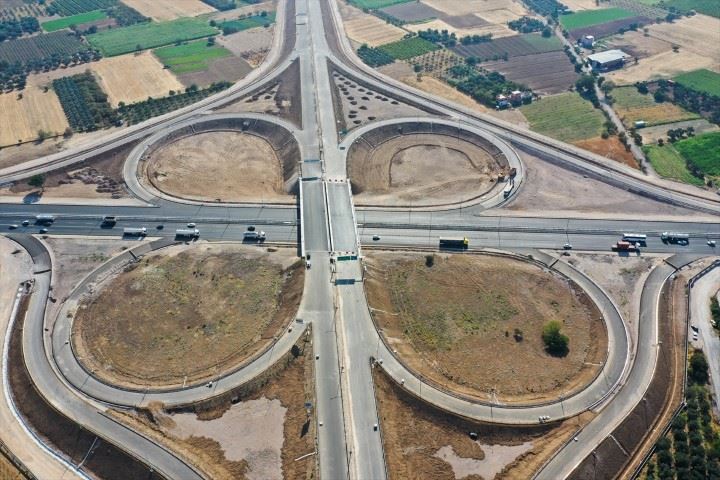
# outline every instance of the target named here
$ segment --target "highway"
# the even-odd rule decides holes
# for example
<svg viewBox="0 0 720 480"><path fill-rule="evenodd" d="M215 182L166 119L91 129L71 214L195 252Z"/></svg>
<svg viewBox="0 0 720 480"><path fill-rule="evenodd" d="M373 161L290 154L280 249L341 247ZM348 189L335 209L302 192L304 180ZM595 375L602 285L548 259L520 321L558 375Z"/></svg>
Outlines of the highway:
<svg viewBox="0 0 720 480"><path fill-rule="evenodd" d="M425 104L442 115L430 121L462 126L496 142L522 174L523 167L513 148L521 148L642 196L712 214L720 214L719 201L675 189L571 147L422 93L382 76L359 62L344 36L336 4L319 0L290 0L278 7L279 30L268 62L249 79L201 103L100 140L83 149L68 151L0 172L2 183L78 162L131 141L142 139L125 166L125 179L131 191L148 205L135 207L70 205L0 205L0 233L8 234L30 251L36 264L36 285L23 339L27 365L42 394L60 410L83 425L124 448L170 478L201 478L201 474L162 447L99 414L89 399L115 405L140 405L156 399L172 406L212 397L250 380L276 361L310 326L315 357L317 430L320 477L381 480L387 477L371 374L371 357L383 361L380 367L418 396L449 411L488 422L533 424L542 414L558 420L594 407L600 409L597 418L583 430L583 441L567 444L539 474L538 478L564 478L635 405L651 380L657 354L652 342L657 328L657 294L674 268L665 263L654 270L643 291L639 354L629 359L624 320L600 288L564 262L556 262L536 249L560 249L567 242L577 251L608 251L625 231L649 234L644 252L674 253L679 262L717 253L706 241L720 238L719 222L512 217L491 214L505 202L498 194L466 206L419 209L354 208L345 159L351 141L371 127L418 120L410 118L380 121L339 140L327 62L342 66L370 86L397 98ZM144 227L164 245L171 243L175 229L196 222L203 240L240 240L249 224L267 232L269 242L297 245L310 264L298 318L303 321L280 339L277 346L249 364L214 381L211 389L198 384L171 391L149 387L142 391L125 390L100 382L83 370L68 345L70 323L57 322L50 337L43 334L45 305L53 273L42 244L28 235L41 233L32 218L41 212L57 215L57 220L47 228L47 235L101 236L121 238L122 227ZM472 249L487 248L532 255L580 283L598 304L609 323L611 340L609 359L600 376L583 391L550 404L509 407L471 402L439 390L417 378L385 347L373 325L363 289L361 247L437 248L439 236L468 236ZM144 150L156 140L178 128L212 117L210 111L274 80L296 59L301 63L302 124L299 128L258 114L292 131L302 150L298 206L206 204L179 200L149 190L137 180L137 166ZM663 243L659 237L664 230L690 233L688 246ZM115 228L101 228L103 215L119 216ZM92 274L100 275L124 259L117 258ZM91 274L74 293L79 294L94 280ZM139 254L150 248L137 244Z"/></svg>

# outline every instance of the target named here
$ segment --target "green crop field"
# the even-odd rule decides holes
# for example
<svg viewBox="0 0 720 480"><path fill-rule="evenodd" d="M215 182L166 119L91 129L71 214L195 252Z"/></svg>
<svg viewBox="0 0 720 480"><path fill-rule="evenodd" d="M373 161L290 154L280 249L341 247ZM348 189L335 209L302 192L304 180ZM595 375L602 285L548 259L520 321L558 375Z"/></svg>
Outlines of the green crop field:
<svg viewBox="0 0 720 480"><path fill-rule="evenodd" d="M699 186L703 186L703 181L692 175L688 168L684 158L674 149L672 145L667 144L663 146L655 146L657 145L642 147L645 154L655 170L660 176Z"/></svg>
<svg viewBox="0 0 720 480"><path fill-rule="evenodd" d="M696 91L710 94L715 96L720 97L720 74L705 69L702 69L682 74L674 78L676 82L688 88Z"/></svg>
<svg viewBox="0 0 720 480"><path fill-rule="evenodd" d="M674 144L675 149L685 158L698 173L715 178L720 178L720 132L714 132L679 141Z"/></svg>
<svg viewBox="0 0 720 480"><path fill-rule="evenodd" d="M258 15L254 15L249 17L233 20L224 21L218 24L218 27L231 33L259 27L274 23L275 19L275 12L269 12L266 16Z"/></svg>
<svg viewBox="0 0 720 480"><path fill-rule="evenodd" d="M522 106L520 110L530 123L532 130L566 142L572 142L599 137L603 130L605 118L601 112L593 107L591 103L583 99L576 93L563 93L563 94L545 97L528 105Z"/></svg>
<svg viewBox="0 0 720 480"><path fill-rule="evenodd" d="M84 13L42 23L42 27L45 31L50 32L70 27L72 25L78 25L108 18L106 13L101 10L92 11Z"/></svg>
<svg viewBox="0 0 720 480"><path fill-rule="evenodd" d="M609 9L590 10L564 15L560 17L560 24L568 31L591 26L631 17L636 16L635 13L619 8L607 8Z"/></svg>
<svg viewBox="0 0 720 480"><path fill-rule="evenodd" d="M179 74L208 70L209 62L215 59L226 57L232 55L230 51L220 46L215 45L209 46L206 41L202 40L178 46L168 46L157 49L153 52L160 60L165 65L169 66L172 72Z"/></svg>
<svg viewBox="0 0 720 480"><path fill-rule="evenodd" d="M350 3L359 8L364 9L379 9L383 8L397 4L409 2L413 0L350 0Z"/></svg>
<svg viewBox="0 0 720 480"><path fill-rule="evenodd" d="M98 48L106 56L112 56L172 44L177 42L218 35L218 30L208 25L207 20L200 18L181 18L171 21L158 23L154 22L138 24L126 27L102 31L87 37L91 45Z"/></svg>
<svg viewBox="0 0 720 480"><path fill-rule="evenodd" d="M418 37L412 37L380 46L378 48L394 58L398 60L406 60L441 48L438 45Z"/></svg>
<svg viewBox="0 0 720 480"><path fill-rule="evenodd" d="M666 0L665 3L669 6L684 11L694 10L700 13L718 18L720 18L720 2L717 0Z"/></svg>

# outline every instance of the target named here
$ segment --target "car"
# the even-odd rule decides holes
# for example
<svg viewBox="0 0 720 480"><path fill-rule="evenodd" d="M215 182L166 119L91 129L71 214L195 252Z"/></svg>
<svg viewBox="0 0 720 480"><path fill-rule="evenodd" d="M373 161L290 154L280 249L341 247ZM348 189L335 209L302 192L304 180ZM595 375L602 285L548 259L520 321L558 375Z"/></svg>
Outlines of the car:
<svg viewBox="0 0 720 480"><path fill-rule="evenodd" d="M708 240L707 243L707 245L711 247L715 247L716 245L716 241L714 240Z"/></svg>
<svg viewBox="0 0 720 480"><path fill-rule="evenodd" d="M28 220L24 220L22 223L23 226L28 226L30 223L30 221Z"/></svg>
<svg viewBox="0 0 720 480"><path fill-rule="evenodd" d="M372 238L373 241L378 241L380 240L380 236L378 235L374 235Z"/></svg>
<svg viewBox="0 0 720 480"><path fill-rule="evenodd" d="M13 225L9 225L9 229L12 230L19 228L17 224L11 224Z"/></svg>
<svg viewBox="0 0 720 480"><path fill-rule="evenodd" d="M573 248L571 244L567 243L566 242L563 246L563 249L566 250L571 250Z"/></svg>
<svg viewBox="0 0 720 480"><path fill-rule="evenodd" d="M256 227L253 225L251 225L247 227L247 231L251 232L256 230Z"/></svg>
<svg viewBox="0 0 720 480"><path fill-rule="evenodd" d="M48 232L48 229L46 228L41 228L39 231L39 233L43 234Z"/></svg>
<svg viewBox="0 0 720 480"><path fill-rule="evenodd" d="M311 268L311 262L310 260L306 260L306 268L309 269Z"/></svg>
<svg viewBox="0 0 720 480"><path fill-rule="evenodd" d="M156 226L157 231L158 230L162 230L164 229L164 225L160 224Z"/></svg>
<svg viewBox="0 0 720 480"><path fill-rule="evenodd" d="M187 223L187 228L194 228L196 227L196 223L190 222L191 223Z"/></svg>

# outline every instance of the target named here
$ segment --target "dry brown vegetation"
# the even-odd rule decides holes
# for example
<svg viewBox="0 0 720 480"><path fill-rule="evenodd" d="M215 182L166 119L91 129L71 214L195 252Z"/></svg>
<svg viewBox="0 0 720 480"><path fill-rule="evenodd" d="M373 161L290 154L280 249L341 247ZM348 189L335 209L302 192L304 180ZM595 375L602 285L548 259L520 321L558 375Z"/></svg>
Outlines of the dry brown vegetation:
<svg viewBox="0 0 720 480"><path fill-rule="evenodd" d="M39 138L39 131L43 130L50 136L61 135L69 125L56 94L51 90L45 91L41 88L29 87L19 93L15 92L0 94L0 143L0 147L33 141Z"/></svg>
<svg viewBox="0 0 720 480"><path fill-rule="evenodd" d="M253 248L236 245L196 245L178 247L148 255L137 263L128 265L119 276L106 282L99 292L79 306L73 326L73 343L82 362L100 378L110 382L134 385L176 385L208 378L239 366L271 343L276 335L285 328L295 315L302 295L304 270L299 263L292 263L292 252L267 253Z"/></svg>
<svg viewBox="0 0 720 480"><path fill-rule="evenodd" d="M589 414L559 424L522 428L505 427L474 422L440 411L415 398L399 387L376 368L374 372L375 389L381 423L386 463L390 480L429 478L441 480L494 478L498 480L511 480L531 478L540 466L593 415ZM454 471L452 464L438 457L438 451L449 446L460 461L459 472ZM479 434L476 442L469 435L470 431ZM472 461L464 465L466 459ZM492 473L486 476L480 473Z"/></svg>
<svg viewBox="0 0 720 480"><path fill-rule="evenodd" d="M27 478L7 457L0 453L0 479L5 480L24 480Z"/></svg>
<svg viewBox="0 0 720 480"><path fill-rule="evenodd" d="M108 100L114 108L121 102L128 104L146 100L150 97L158 98L167 96L171 90L178 92L184 91L184 85L152 55L150 51L137 54L129 54L115 57L105 58L92 65L92 70L98 78L103 90L108 94Z"/></svg>
<svg viewBox="0 0 720 480"><path fill-rule="evenodd" d="M207 132L181 138L156 150L146 164L147 177L154 187L171 195L195 200L232 202L251 201L263 201L288 202L289 198L284 188L282 164L271 145L261 137L252 134L237 132Z"/></svg>
<svg viewBox="0 0 720 480"><path fill-rule="evenodd" d="M573 143L579 147L605 157L619 162L634 168L639 168L638 164L632 153L626 150L625 147L615 135L607 139L603 139L599 137Z"/></svg>
<svg viewBox="0 0 720 480"><path fill-rule="evenodd" d="M181 17L190 17L202 14L215 12L216 10L207 4L197 0L123 0L124 3L140 12L142 14L152 18L157 21L172 20Z"/></svg>
<svg viewBox="0 0 720 480"><path fill-rule="evenodd" d="M400 40L407 32L400 28L387 23L379 18L368 14L361 14L361 15L345 21L345 28L348 37L352 40L361 44L367 44L370 46L376 46Z"/></svg>
<svg viewBox="0 0 720 480"><path fill-rule="evenodd" d="M580 288L563 277L543 271L536 265L514 259L483 255L434 255L434 265L427 267L426 258L419 254L372 253L368 258L368 298L377 324L386 339L411 369L418 371L439 385L472 397L509 402L537 402L578 390L594 379L607 353L607 335L602 317L595 305ZM561 321L563 331L570 339L568 356L553 357L546 353L541 336L543 325L551 320Z"/></svg>

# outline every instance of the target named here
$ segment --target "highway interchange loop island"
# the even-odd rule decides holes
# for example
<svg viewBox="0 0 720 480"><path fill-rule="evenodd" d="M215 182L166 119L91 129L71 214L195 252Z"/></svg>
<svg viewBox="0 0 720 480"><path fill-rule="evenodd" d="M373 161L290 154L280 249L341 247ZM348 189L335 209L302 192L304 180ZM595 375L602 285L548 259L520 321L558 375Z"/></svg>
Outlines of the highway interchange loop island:
<svg viewBox="0 0 720 480"><path fill-rule="evenodd" d="M303 335L312 335L313 349L319 353L315 366L318 459L321 479L351 478L381 480L387 477L382 438L374 427L379 423L371 368L381 368L409 393L445 411L490 424L527 425L567 419L592 409L597 416L584 428L581 442L568 442L535 474L537 479L565 479L639 402L651 381L657 363L659 299L665 283L680 267L714 252L704 241L693 241L682 249L659 242L660 231L688 231L692 240L720 238L717 221L691 223L674 221L497 217L479 213L503 207L529 179L516 148L525 150L570 170L667 205L692 209L709 217L720 216L720 201L682 191L673 191L621 166L612 166L593 155L408 87L367 67L356 56L344 33L336 2L324 0L280 0L277 17L280 32L264 65L229 89L193 105L99 139L92 145L39 159L0 172L0 183L16 181L77 163L138 140L124 164L124 177L128 190L146 206L30 205L1 205L0 224L13 224L30 214L51 213L57 218L52 234L108 235L98 227L104 215L118 215L122 227L161 221L167 227L158 240L142 244L107 261L78 285L53 319L45 314L53 283L53 261L45 243L33 236L15 232L6 235L29 253L34 264L33 285L22 333L23 360L38 391L56 410L136 458L167 479L204 478L202 473L173 451L101 414L103 406L138 407L161 401L166 407L181 406L216 397L252 380L281 359ZM378 333L365 297L362 246L377 236L386 247L428 247L428 229L439 235L461 235L492 248L498 254L531 262L575 282L601 311L608 331L607 361L586 388L552 401L511 405L467 398L425 380L410 370ZM313 261L305 276L305 293L294 326L238 368L205 382L173 387L130 388L113 385L93 376L78 359L70 341L72 318L66 309L104 276L143 255L178 243L169 235L191 220L201 226L203 240L241 240L245 225L260 225L272 240L298 244L299 255ZM380 132L449 134L489 145L515 174L513 190L505 192L500 183L476 197L449 204L430 206L356 206L348 176L348 157L359 143ZM161 191L143 178L144 162L155 148L191 133L235 130L264 136L276 151L283 148L293 160L284 179L288 191L297 192L298 205L225 203L180 198ZM647 250L675 254L652 271L642 292L639 337L633 351L626 321L605 291L575 267L539 250L558 247L558 238L572 237L572 243L583 250L603 251L621 231L648 231ZM390 98L423 111L421 115L375 121L340 136L332 91L333 71ZM302 112L299 124L258 113L214 113L216 109L270 85L295 64L299 67ZM334 261L344 255L349 261Z"/></svg>

